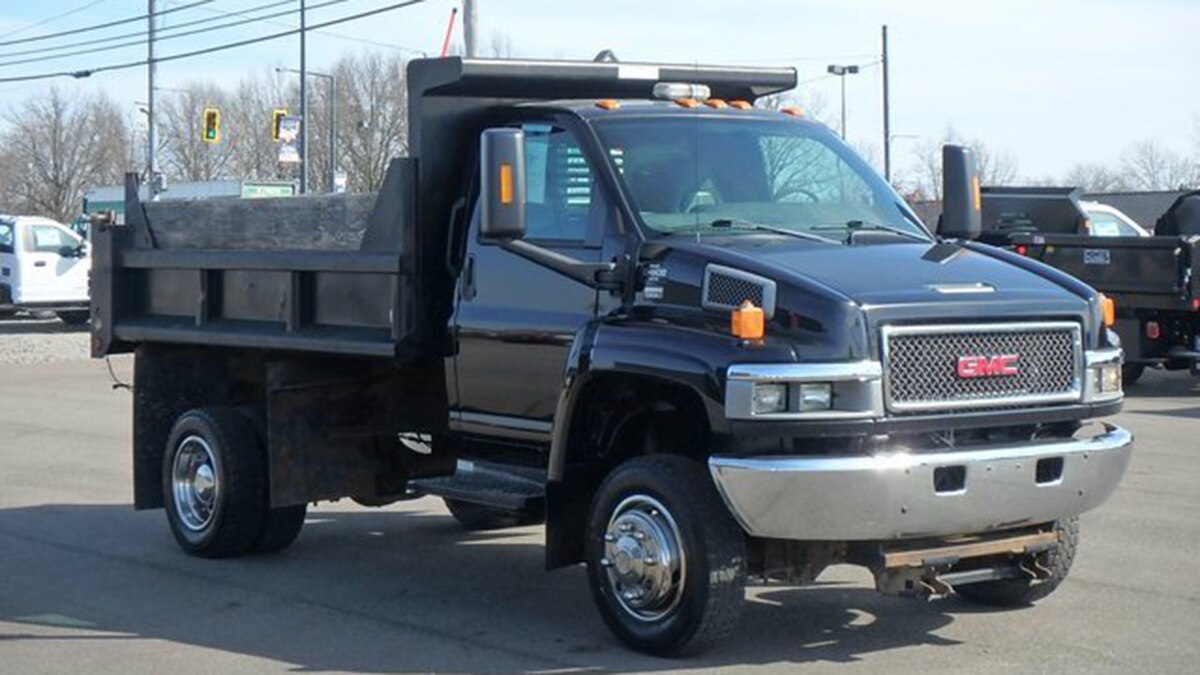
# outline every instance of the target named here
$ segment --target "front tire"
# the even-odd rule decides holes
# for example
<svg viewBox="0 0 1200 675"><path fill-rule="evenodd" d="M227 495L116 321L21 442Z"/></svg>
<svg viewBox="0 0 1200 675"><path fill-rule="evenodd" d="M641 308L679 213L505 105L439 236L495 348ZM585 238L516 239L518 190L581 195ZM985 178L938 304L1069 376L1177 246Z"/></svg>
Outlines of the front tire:
<svg viewBox="0 0 1200 675"><path fill-rule="evenodd" d="M701 651L733 631L743 603L746 578L745 535L729 514L703 464L681 456L653 455L630 459L616 468L603 482L593 500L587 526L586 559L591 592L605 622L618 637L636 650L667 657Z"/></svg>
<svg viewBox="0 0 1200 675"><path fill-rule="evenodd" d="M955 591L966 600L980 604L1001 607L1013 607L1026 606L1049 595L1056 590L1068 574L1074 560L1079 538L1078 517L1055 522L1055 528L1060 538L1055 547L1038 556L1038 562L1050 571L1050 577L1041 580L1017 579L984 582L956 587Z"/></svg>

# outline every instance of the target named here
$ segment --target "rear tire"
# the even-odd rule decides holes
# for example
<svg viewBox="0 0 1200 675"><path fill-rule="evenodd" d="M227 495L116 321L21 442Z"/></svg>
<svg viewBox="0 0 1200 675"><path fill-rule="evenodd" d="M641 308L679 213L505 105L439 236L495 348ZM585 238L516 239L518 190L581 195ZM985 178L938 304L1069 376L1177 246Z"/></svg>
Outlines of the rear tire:
<svg viewBox="0 0 1200 675"><path fill-rule="evenodd" d="M975 603L1000 607L1011 607L1026 606L1049 595L1056 590L1068 574L1074 559L1079 539L1079 528L1078 517L1055 522L1055 529L1059 535L1059 541L1056 546L1038 557L1039 562L1050 570L1050 577L1039 581L1023 579L991 581L955 587L955 591L963 598Z"/></svg>
<svg viewBox="0 0 1200 675"><path fill-rule="evenodd" d="M307 503L298 505L272 509L268 510L261 532L252 549L256 553L266 554L279 552L292 544L298 536L305 522L307 507Z"/></svg>
<svg viewBox="0 0 1200 675"><path fill-rule="evenodd" d="M1130 385L1134 384L1141 378L1145 371L1145 365L1138 363L1126 363L1121 365L1122 375L1122 381L1123 385Z"/></svg>
<svg viewBox="0 0 1200 675"><path fill-rule="evenodd" d="M91 316L89 311L84 310L82 311L64 311L55 313L59 320L65 324L72 326L81 326L89 324Z"/></svg>
<svg viewBox="0 0 1200 675"><path fill-rule="evenodd" d="M619 638L638 651L664 656L673 656L701 651L732 632L743 604L747 562L744 533L729 514L703 464L678 455L652 455L630 459L611 472L594 496L588 520L585 551L589 581L594 599L604 621Z"/></svg>
<svg viewBox="0 0 1200 675"><path fill-rule="evenodd" d="M259 540L267 515L267 475L265 458L256 439L254 427L248 419L228 407L210 407L187 411L179 417L170 433L163 465L164 504L171 530L181 548L191 555L208 558L232 557L247 553Z"/></svg>
<svg viewBox="0 0 1200 675"><path fill-rule="evenodd" d="M534 514L487 506L450 498L443 498L444 503L456 521L465 529L471 531L483 531L530 525L538 523L542 520Z"/></svg>

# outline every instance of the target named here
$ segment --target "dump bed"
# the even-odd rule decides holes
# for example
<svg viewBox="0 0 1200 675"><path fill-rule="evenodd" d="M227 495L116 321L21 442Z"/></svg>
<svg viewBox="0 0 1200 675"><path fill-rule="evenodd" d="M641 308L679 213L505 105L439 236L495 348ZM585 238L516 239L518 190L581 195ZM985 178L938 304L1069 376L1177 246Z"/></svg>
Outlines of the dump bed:
<svg viewBox="0 0 1200 675"><path fill-rule="evenodd" d="M1198 289L1192 271L1200 258L1197 249L1200 244L1200 237L1103 237L1031 233L1011 234L1010 243L1026 255L1070 274L1100 291L1116 298L1119 306L1146 308L1190 310Z"/></svg>
<svg viewBox="0 0 1200 675"><path fill-rule="evenodd" d="M96 356L126 351L143 341L411 359L426 353L419 317L421 285L413 275L412 161L395 160L378 195L307 196L264 200L216 199L187 202L140 202L132 175L127 179L125 220L98 227L94 235L93 316L93 351Z"/></svg>

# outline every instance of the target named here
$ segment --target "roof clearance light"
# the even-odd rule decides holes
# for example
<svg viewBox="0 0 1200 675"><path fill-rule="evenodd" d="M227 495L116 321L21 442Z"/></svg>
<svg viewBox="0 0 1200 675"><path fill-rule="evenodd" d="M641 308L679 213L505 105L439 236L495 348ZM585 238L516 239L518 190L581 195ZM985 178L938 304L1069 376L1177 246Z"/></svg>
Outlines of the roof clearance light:
<svg viewBox="0 0 1200 675"><path fill-rule="evenodd" d="M727 102L721 99L715 98L710 98L705 100L705 105L712 108L719 109L728 107Z"/></svg>
<svg viewBox="0 0 1200 675"><path fill-rule="evenodd" d="M695 108L699 106L699 102L695 99L691 98L674 99L674 103L682 107L689 108Z"/></svg>
<svg viewBox="0 0 1200 675"><path fill-rule="evenodd" d="M596 102L596 107L606 110L614 110L620 107L619 101L612 99L601 99Z"/></svg>
<svg viewBox="0 0 1200 675"><path fill-rule="evenodd" d="M711 90L707 85L690 83L681 83L659 82L653 86L653 95L654 99L677 101L683 99L706 99L711 98Z"/></svg>
<svg viewBox="0 0 1200 675"><path fill-rule="evenodd" d="M798 117L804 117L804 112L803 108L796 106L787 106L780 109L780 112L787 115Z"/></svg>
<svg viewBox="0 0 1200 675"><path fill-rule="evenodd" d="M749 109L752 108L752 104L750 102L743 100L733 100L729 101L729 105L734 108L741 110Z"/></svg>

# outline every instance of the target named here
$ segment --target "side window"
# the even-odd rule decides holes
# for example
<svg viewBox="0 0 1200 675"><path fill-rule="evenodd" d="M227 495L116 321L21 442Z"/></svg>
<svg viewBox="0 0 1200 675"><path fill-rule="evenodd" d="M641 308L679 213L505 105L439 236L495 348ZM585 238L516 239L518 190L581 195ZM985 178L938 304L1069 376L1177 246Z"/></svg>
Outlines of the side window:
<svg viewBox="0 0 1200 675"><path fill-rule="evenodd" d="M35 225L31 227L32 235L32 252L58 253L64 247L77 245L66 232L56 227L45 225Z"/></svg>
<svg viewBox="0 0 1200 675"><path fill-rule="evenodd" d="M14 253L14 231L12 223L0 222L0 253Z"/></svg>
<svg viewBox="0 0 1200 675"><path fill-rule="evenodd" d="M593 211L593 172L576 140L566 130L547 124L526 124L521 126L525 134L526 179L527 191L527 239L584 241L587 237Z"/></svg>

